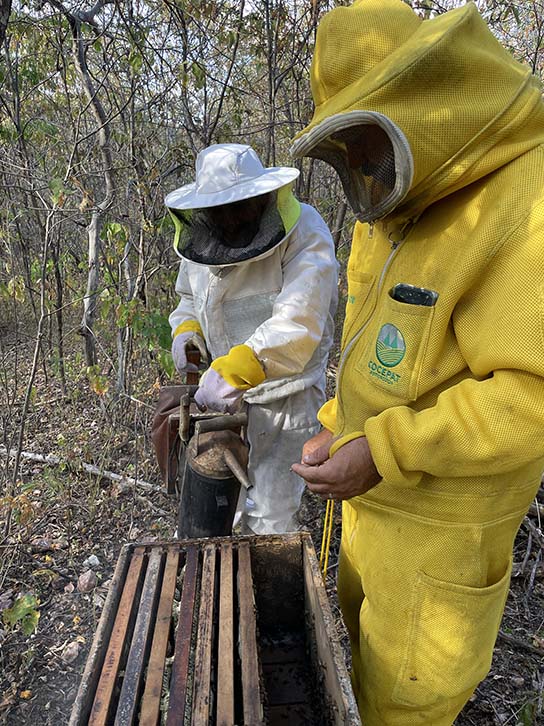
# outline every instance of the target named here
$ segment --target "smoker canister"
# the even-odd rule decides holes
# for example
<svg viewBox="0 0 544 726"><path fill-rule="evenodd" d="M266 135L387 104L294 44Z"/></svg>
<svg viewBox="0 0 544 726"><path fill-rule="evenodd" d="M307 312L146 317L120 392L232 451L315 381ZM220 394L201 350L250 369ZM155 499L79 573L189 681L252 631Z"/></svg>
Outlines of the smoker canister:
<svg viewBox="0 0 544 726"><path fill-rule="evenodd" d="M181 483L178 529L178 538L198 538L230 535L240 492L240 480L244 480L248 457L248 448L236 432L229 430L220 430L201 433L197 424L197 430L187 445Z"/></svg>

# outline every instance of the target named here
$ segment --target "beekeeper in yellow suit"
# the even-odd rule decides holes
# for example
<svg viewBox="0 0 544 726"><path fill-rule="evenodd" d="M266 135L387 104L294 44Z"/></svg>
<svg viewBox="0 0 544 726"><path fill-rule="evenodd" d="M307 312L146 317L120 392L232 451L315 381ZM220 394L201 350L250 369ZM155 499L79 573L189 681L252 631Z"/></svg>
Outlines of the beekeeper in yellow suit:
<svg viewBox="0 0 544 726"><path fill-rule="evenodd" d="M513 540L538 487L544 466L544 110L539 84L528 68L515 61L493 36L472 2L425 22L402 0L362 0L327 13L318 29L311 79L316 111L311 122L294 140L293 155L322 158L336 168L357 218L348 268L348 295L336 397L319 411L324 430L306 444L302 464L292 466L317 494L344 501L338 593L352 641L354 685L364 726L449 726L488 671L509 585Z"/></svg>

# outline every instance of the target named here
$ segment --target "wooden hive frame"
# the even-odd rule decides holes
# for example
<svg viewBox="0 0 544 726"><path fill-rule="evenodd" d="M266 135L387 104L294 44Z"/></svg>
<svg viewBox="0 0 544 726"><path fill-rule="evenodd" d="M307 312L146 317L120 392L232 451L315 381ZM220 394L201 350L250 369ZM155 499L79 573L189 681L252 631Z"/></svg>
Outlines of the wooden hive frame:
<svg viewBox="0 0 544 726"><path fill-rule="evenodd" d="M181 725L254 726L261 724L361 725L311 539L305 532L288 535L220 538L126 545L121 552L72 711L69 726Z"/></svg>

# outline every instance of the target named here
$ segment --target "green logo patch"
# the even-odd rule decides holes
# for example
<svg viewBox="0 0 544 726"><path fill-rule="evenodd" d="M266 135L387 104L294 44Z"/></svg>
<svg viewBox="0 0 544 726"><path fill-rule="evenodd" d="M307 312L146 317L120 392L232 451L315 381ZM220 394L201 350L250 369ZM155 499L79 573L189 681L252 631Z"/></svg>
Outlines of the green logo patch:
<svg viewBox="0 0 544 726"><path fill-rule="evenodd" d="M393 367L399 364L404 357L406 350L406 345L402 334L397 327L388 323L383 325L379 332L376 343L376 354L380 362L385 366L389 368Z"/></svg>

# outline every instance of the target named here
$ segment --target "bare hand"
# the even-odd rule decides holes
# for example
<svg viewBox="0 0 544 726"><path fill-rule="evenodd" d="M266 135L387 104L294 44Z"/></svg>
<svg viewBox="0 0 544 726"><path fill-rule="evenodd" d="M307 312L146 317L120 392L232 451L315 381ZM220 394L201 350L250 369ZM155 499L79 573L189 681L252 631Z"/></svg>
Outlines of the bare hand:
<svg viewBox="0 0 544 726"><path fill-rule="evenodd" d="M333 439L333 434L328 429L324 429L307 441L305 443L302 450L302 456L301 463L310 464L310 455L319 449L323 449L323 453L318 455L319 461L314 461L312 456L311 464L320 463L328 459L328 451ZM322 454L326 455L321 459Z"/></svg>
<svg viewBox="0 0 544 726"><path fill-rule="evenodd" d="M306 481L309 489L326 499L335 499L339 500L348 499L365 493L381 481L381 477L374 464L366 437L359 437L342 446L332 457L328 459L328 452L331 441L327 444L313 450L303 457L304 463L291 465L292 470ZM315 440L315 436L307 444Z"/></svg>

